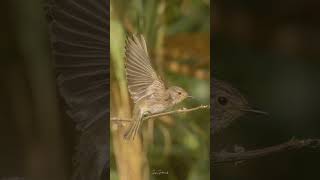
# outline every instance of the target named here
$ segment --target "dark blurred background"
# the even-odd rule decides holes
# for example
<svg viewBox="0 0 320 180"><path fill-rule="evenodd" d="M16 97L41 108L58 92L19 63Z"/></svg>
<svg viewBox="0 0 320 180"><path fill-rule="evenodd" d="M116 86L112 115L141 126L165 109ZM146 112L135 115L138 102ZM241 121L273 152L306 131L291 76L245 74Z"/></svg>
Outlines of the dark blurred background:
<svg viewBox="0 0 320 180"><path fill-rule="evenodd" d="M319 12L320 2L309 0L283 0L279 1L271 0L266 1L240 0L216 1L212 10L211 20L213 33L211 37L211 56L213 60L212 73L215 77L229 82L243 93L253 107L266 111L271 115L268 117L247 115L239 120L218 137L216 137L214 146L221 149L232 149L235 144L240 145L249 150L256 149L285 142L294 137L302 139L313 138L320 138L320 114L319 110L320 90L320 53L319 49L320 35ZM212 168L211 176L216 180L234 179L238 180L259 179L319 179L318 166L320 159L320 150L303 149L299 151L281 153L245 162L236 166L232 164L226 164Z"/></svg>
<svg viewBox="0 0 320 180"><path fill-rule="evenodd" d="M30 0L26 1L1 1L0 12L1 21L0 26L1 30L0 39L1 52L0 69L0 144L0 179L25 177L32 179L47 180L62 180L70 176L71 162L71 156L73 148L72 136L74 133L71 121L63 113L57 93L52 59L50 58L49 41L46 18L44 11L44 1L38 0Z"/></svg>

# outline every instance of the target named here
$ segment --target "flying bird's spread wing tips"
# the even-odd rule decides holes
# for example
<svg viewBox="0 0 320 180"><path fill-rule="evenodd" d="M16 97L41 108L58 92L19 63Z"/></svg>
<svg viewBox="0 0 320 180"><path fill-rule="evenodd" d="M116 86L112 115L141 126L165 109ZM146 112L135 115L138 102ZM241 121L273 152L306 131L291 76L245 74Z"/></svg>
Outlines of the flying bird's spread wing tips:
<svg viewBox="0 0 320 180"><path fill-rule="evenodd" d="M136 102L145 97L150 95L154 93L161 88L165 88L163 83L158 77L151 65L150 59L147 48L146 42L143 36L132 35L132 36L127 38L126 45L126 52L125 50L126 62L125 64L126 68L126 74L129 92L132 99Z"/></svg>
<svg viewBox="0 0 320 180"><path fill-rule="evenodd" d="M61 94L68 106L68 113L74 121L77 128L82 132L77 147L77 151L74 156L74 168L73 179L78 180L97 180L101 178L101 174L108 160L108 135L109 99L109 65L107 62L109 58L109 8L108 3L104 0L48 0L49 2L46 7L49 24L52 50L57 73L58 86Z"/></svg>
<svg viewBox="0 0 320 180"><path fill-rule="evenodd" d="M79 130L84 130L90 126L96 121L108 118L108 102L109 66L107 62L109 58L108 52L109 46L109 28L107 16L108 11L107 4L104 0L63 0L52 0L48 7L48 15L50 22L52 49L57 70L59 88L62 95L69 107L69 113L75 122Z"/></svg>

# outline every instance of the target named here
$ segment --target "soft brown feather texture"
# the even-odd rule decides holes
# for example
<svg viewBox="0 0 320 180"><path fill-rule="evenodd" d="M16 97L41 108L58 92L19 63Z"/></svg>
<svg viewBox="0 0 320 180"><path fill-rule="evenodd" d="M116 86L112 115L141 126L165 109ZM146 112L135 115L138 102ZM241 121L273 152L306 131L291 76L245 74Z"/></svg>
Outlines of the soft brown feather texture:
<svg viewBox="0 0 320 180"><path fill-rule="evenodd" d="M133 117L133 121L124 136L126 140L133 139L138 132L143 120L145 114L153 113L157 113L161 112L185 99L189 95L182 88L174 86L172 87L166 88L163 82L156 73L151 64L149 55L148 54L146 41L142 35L133 35L127 39L125 51L126 59L125 65L126 75L128 87L129 92L134 102Z"/></svg>
<svg viewBox="0 0 320 180"><path fill-rule="evenodd" d="M148 54L147 47L145 40L143 36L133 35L127 39L126 45L126 49L125 53L126 57L125 67L128 86L128 89L132 99L136 103L143 98L151 95L160 91L164 91L165 89L164 83L160 79L151 65L150 58Z"/></svg>

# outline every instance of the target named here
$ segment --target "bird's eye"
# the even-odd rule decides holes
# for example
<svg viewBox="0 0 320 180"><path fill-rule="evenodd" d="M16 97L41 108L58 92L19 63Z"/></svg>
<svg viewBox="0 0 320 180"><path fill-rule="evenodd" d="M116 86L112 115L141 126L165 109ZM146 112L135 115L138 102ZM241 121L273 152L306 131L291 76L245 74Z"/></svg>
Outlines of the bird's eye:
<svg viewBox="0 0 320 180"><path fill-rule="evenodd" d="M180 95L183 93L179 92L177 93Z"/></svg>
<svg viewBox="0 0 320 180"><path fill-rule="evenodd" d="M218 97L218 100L219 104L223 105L223 106L227 104L228 103L228 99L225 97L222 96Z"/></svg>

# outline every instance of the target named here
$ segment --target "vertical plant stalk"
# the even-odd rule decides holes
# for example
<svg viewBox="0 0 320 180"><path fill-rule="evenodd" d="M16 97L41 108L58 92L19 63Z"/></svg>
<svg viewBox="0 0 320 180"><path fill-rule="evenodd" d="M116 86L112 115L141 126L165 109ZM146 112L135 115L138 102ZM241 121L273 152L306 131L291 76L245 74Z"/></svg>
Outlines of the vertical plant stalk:
<svg viewBox="0 0 320 180"><path fill-rule="evenodd" d="M149 179L148 176L149 173L146 170L148 166L147 159L142 147L142 143L140 137L137 136L134 141L124 141L123 135L126 129L124 128L114 128L111 123L111 129L114 154L116 160L118 173L120 180L125 180L129 179L136 180L144 180ZM112 103L111 101L112 109L111 114L116 114L120 117L130 117L130 106L127 100L122 99L121 96L118 84L112 84L111 94L112 96Z"/></svg>
<svg viewBox="0 0 320 180"><path fill-rule="evenodd" d="M124 70L123 48L124 46L124 34L122 31L122 27L118 21L111 19L111 36L110 34L111 65L112 69L110 70L111 74L111 83L110 81L111 89L111 94L110 112L111 117L115 116L123 118L131 118L131 110L129 97L126 85L126 80ZM149 179L149 171L147 158L142 146L141 138L137 136L134 141L128 141L124 140L123 135L127 128L115 128L112 123L110 127L111 132L111 136L113 145L113 151L116 163L117 171L120 180L145 180Z"/></svg>

